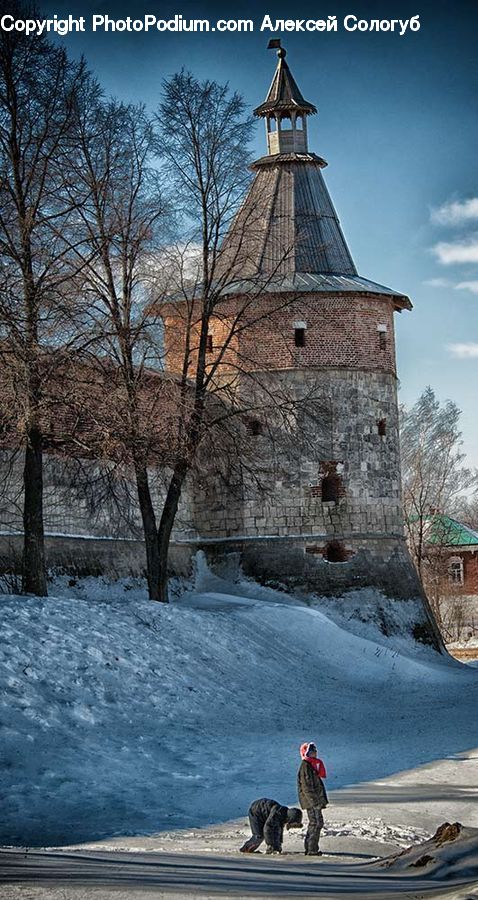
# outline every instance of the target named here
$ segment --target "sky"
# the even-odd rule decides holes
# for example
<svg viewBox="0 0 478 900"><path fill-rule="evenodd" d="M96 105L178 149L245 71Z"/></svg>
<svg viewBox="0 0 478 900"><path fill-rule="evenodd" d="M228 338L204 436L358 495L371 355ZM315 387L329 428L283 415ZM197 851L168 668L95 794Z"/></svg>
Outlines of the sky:
<svg viewBox="0 0 478 900"><path fill-rule="evenodd" d="M304 96L318 107L318 115L309 119L309 147L330 163L324 174L359 274L409 295L415 307L396 316L400 401L410 406L428 384L441 400L453 399L463 411L461 422L467 462L478 467L478 418L475 413L478 359L478 3L441 1L411 3L336 2L327 6L312 3L220 4L212 2L116 3L99 0L46 0L42 7L48 14L87 16L87 33L59 38L74 56L83 53L106 91L124 100L143 101L151 110L158 106L163 79L184 67L199 77L229 82L253 108L265 98L275 67L276 55L266 49L269 38L280 37L288 52L287 60ZM91 14L107 14L114 19L153 13L166 20L179 13L185 18L253 18L254 33L92 33L89 27ZM259 31L265 14L274 19L338 17L338 32L299 33ZM357 19L396 18L404 20L419 15L421 30L407 33L344 31L344 16L355 15ZM262 122L258 122L254 150L258 157L266 150Z"/></svg>

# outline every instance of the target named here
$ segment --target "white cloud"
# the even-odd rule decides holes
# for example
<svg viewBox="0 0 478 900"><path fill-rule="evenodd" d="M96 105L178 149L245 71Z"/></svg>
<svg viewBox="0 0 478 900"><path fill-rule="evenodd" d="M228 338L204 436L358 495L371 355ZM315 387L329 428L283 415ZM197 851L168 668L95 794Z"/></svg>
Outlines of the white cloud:
<svg viewBox="0 0 478 900"><path fill-rule="evenodd" d="M478 281L464 281L455 285L455 289L460 290L466 290L478 295Z"/></svg>
<svg viewBox="0 0 478 900"><path fill-rule="evenodd" d="M446 345L448 350L453 356L462 359L478 358L478 343L459 343L455 344Z"/></svg>
<svg viewBox="0 0 478 900"><path fill-rule="evenodd" d="M433 247L432 251L436 256L441 264L447 265L459 263L478 263L478 236L475 235L465 240L454 242L440 242Z"/></svg>
<svg viewBox="0 0 478 900"><path fill-rule="evenodd" d="M478 198L476 197L463 201L449 201L437 208L432 209L430 217L432 223L443 225L460 225L471 221L478 220Z"/></svg>

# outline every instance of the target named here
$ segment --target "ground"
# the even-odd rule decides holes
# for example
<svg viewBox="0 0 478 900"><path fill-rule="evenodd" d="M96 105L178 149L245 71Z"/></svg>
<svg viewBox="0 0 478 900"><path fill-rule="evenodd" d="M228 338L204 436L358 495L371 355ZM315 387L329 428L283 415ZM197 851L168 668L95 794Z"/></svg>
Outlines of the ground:
<svg viewBox="0 0 478 900"><path fill-rule="evenodd" d="M323 859L313 862L323 883L327 871L336 897L347 885L343 867L361 865L427 839L443 821L459 821L467 828L478 828L476 803L478 727L478 670L444 656L397 633L387 637L373 624L333 621L318 602L310 604L248 582L222 582L203 570L194 588L181 592L169 607L147 602L143 586L132 581L113 585L100 579L56 580L50 599L2 597L0 732L3 750L0 786L3 797L0 839L4 846L76 848L98 855L111 850L118 866L120 849L136 860L146 851L151 865L172 854L178 892L185 881L181 860L194 856L200 867L212 860L228 872L212 879L212 891L227 881L229 894L239 866L256 867L245 897L264 892L285 866L292 866L289 883L305 897L299 867L312 863L302 856L300 835L287 835L288 854L272 861L260 854L251 861L238 856L248 804L256 797L268 795L288 804L296 803L295 782L300 742L313 738L327 766L331 803L326 813ZM4 897L44 898L42 881L13 885L2 867ZM439 884L458 897L470 897L472 877L461 860L451 880ZM421 872L417 882L395 880L393 890L411 898L411 887L430 897L430 874ZM50 896L79 898L84 886L76 880L75 887L49 885ZM87 886L96 897L110 896L102 874L97 884ZM369 886L375 897L383 873L375 871ZM143 871L127 893L146 887ZM363 608L373 605L373 592L363 592ZM163 889L160 875L150 889L159 897ZM396 600L392 618L400 622L400 605ZM61 875L55 855L55 879Z"/></svg>

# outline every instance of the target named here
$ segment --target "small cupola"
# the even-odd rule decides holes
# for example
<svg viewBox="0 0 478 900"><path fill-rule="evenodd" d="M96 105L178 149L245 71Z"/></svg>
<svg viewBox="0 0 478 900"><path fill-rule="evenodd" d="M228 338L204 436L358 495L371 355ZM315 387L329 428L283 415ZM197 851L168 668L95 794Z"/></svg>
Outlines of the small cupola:
<svg viewBox="0 0 478 900"><path fill-rule="evenodd" d="M268 151L269 155L308 152L307 138L307 116L317 112L316 107L304 99L295 81L285 60L286 50L282 48L280 39L271 39L268 45L268 49L277 49L278 63L266 100L253 111L255 115L265 119Z"/></svg>

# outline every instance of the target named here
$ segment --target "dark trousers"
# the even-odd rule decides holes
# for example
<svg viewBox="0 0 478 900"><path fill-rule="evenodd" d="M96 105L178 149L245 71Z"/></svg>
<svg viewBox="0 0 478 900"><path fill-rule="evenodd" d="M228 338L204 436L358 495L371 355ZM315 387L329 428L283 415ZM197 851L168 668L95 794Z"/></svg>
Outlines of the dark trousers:
<svg viewBox="0 0 478 900"><path fill-rule="evenodd" d="M308 826L304 844L306 854L311 853L309 854L317 853L319 849L319 844L320 834L324 824L322 810L317 807L313 807L306 810L308 818Z"/></svg>
<svg viewBox="0 0 478 900"><path fill-rule="evenodd" d="M249 812L249 821L252 834L251 838L246 841L240 849L241 852L254 852L264 840L263 825L262 818L254 815Z"/></svg>

